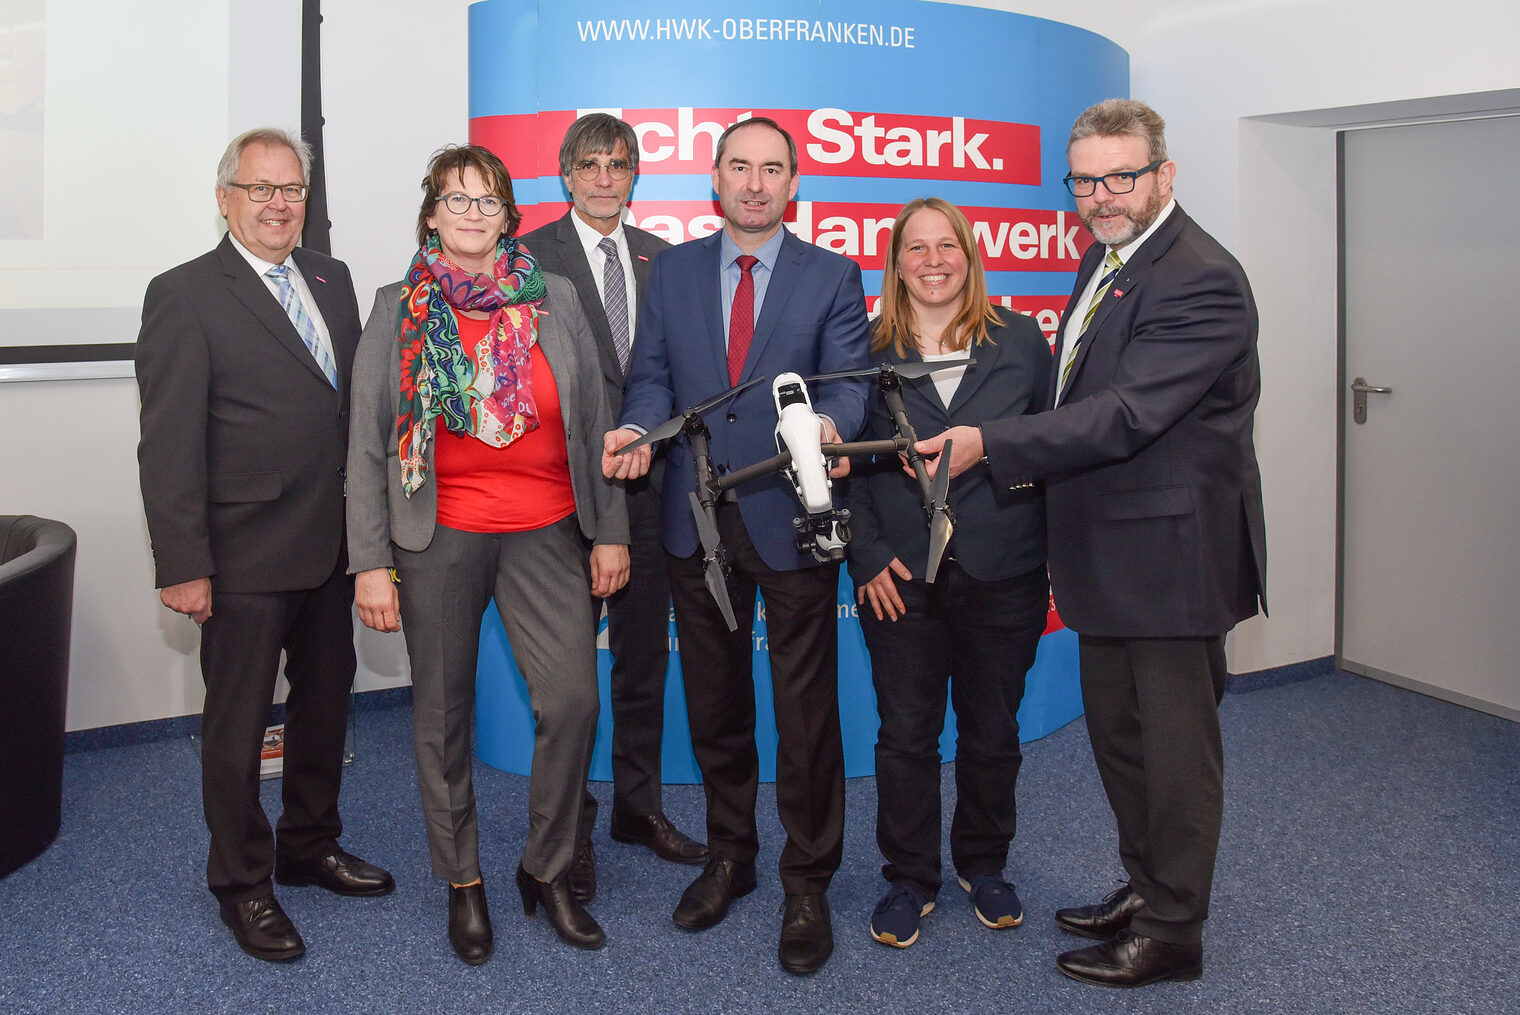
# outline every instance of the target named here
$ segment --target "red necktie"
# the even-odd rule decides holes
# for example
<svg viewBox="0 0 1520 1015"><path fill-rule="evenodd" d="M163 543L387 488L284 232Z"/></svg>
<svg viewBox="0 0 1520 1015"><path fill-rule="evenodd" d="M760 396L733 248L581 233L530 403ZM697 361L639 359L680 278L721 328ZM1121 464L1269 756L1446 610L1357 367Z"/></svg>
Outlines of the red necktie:
<svg viewBox="0 0 1520 1015"><path fill-rule="evenodd" d="M752 269L758 261L757 257L750 255L741 255L735 259L742 273L734 295L730 317L730 329L728 347L728 370L731 387L738 385L754 331L754 289Z"/></svg>

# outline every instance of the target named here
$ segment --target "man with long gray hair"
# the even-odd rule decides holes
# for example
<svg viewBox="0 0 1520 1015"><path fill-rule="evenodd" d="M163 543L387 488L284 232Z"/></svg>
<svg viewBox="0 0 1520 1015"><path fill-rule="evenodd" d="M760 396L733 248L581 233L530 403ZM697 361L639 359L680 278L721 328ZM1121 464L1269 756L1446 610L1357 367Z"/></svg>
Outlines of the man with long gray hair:
<svg viewBox="0 0 1520 1015"><path fill-rule="evenodd" d="M670 606L669 588L660 540L662 459L650 475L624 483L630 526L631 581L605 601L608 641L613 658L611 676L613 802L609 833L615 841L646 846L662 859L677 863L702 863L708 855L705 845L688 837L663 813L661 765ZM596 342L596 352L614 419L620 411L636 335L638 310L654 256L670 244L622 220L640 164L638 143L631 125L607 113L591 113L577 119L565 133L559 153L559 169L573 206L563 217L521 237L544 269L566 276L576 288ZM597 812L597 801L587 792L582 815L581 835L570 873L571 891L584 902L596 892L596 871L591 836Z"/></svg>

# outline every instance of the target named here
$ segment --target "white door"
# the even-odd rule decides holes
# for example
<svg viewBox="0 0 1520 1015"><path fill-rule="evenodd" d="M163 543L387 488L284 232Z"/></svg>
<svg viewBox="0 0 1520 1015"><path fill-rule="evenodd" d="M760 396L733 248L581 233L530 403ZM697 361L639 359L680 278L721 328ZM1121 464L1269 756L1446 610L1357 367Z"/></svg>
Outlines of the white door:
<svg viewBox="0 0 1520 1015"><path fill-rule="evenodd" d="M1344 668L1520 720L1520 314L1520 116L1350 131L1343 138L1344 385L1339 661ZM1389 392L1365 392L1365 420L1358 423L1353 386L1358 379Z"/></svg>

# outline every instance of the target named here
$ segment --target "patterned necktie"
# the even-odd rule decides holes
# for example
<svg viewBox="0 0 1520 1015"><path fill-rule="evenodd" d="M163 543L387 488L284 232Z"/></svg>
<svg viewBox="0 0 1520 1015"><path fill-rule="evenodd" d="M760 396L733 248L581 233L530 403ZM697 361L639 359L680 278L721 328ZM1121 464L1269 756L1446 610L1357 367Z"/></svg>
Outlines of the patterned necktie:
<svg viewBox="0 0 1520 1015"><path fill-rule="evenodd" d="M752 269L759 259L751 255L741 255L735 259L742 273L734 294L730 318L730 330L728 348L728 364L730 385L736 386L739 382L754 330L754 287Z"/></svg>
<svg viewBox="0 0 1520 1015"><path fill-rule="evenodd" d="M625 278L622 264L618 256L616 244L609 236L599 240L598 247L605 256L603 271L604 305L620 367L626 376L630 360L629 317Z"/></svg>
<svg viewBox="0 0 1520 1015"><path fill-rule="evenodd" d="M289 277L289 266L277 265L267 270L266 275L278 284L278 298L302 340L333 387L338 388L337 370L331 358L320 342L316 325L305 309Z"/></svg>
<svg viewBox="0 0 1520 1015"><path fill-rule="evenodd" d="M1086 331L1103 299L1107 293L1123 263L1115 250L1110 249L1107 254L1103 265L1109 269L1100 281L1089 302L1084 314L1081 331L1062 372L1061 381L1061 391L1065 388Z"/></svg>

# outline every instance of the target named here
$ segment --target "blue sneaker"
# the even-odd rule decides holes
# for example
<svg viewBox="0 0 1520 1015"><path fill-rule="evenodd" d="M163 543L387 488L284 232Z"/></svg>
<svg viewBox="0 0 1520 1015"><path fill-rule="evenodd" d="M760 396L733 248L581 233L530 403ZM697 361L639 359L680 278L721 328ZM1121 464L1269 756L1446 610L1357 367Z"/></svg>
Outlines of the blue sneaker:
<svg viewBox="0 0 1520 1015"><path fill-rule="evenodd" d="M964 877L958 878L959 885L969 893L977 917L983 925L994 930L1018 926L1024 921L1022 907L1013 884L1003 881L998 875L977 875L969 881Z"/></svg>
<svg viewBox="0 0 1520 1015"><path fill-rule="evenodd" d="M932 899L926 900L916 891L905 884L894 884L876 905L870 923L871 936L878 942L898 948L906 948L915 943L919 936L920 919L934 909L935 903Z"/></svg>

